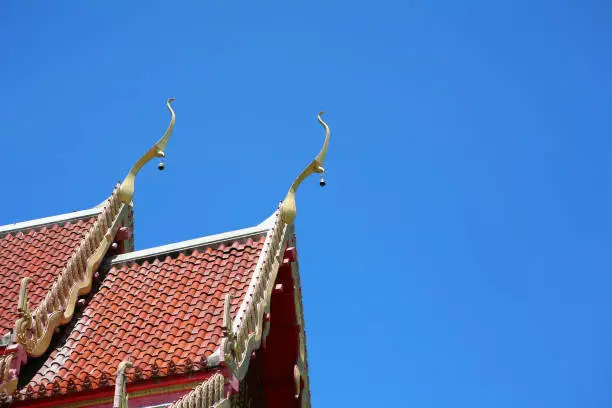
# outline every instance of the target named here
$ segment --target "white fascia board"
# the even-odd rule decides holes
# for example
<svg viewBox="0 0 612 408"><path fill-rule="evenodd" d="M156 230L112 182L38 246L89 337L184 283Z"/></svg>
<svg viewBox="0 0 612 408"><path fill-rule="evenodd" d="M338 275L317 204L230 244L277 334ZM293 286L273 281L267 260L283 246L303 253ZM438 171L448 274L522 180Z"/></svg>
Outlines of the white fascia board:
<svg viewBox="0 0 612 408"><path fill-rule="evenodd" d="M186 251L193 249L210 246L222 243L265 233L273 227L275 219L275 212L263 222L256 226L232 231L198 238L140 250L118 255L110 261L110 265L140 260L157 257L168 254Z"/></svg>
<svg viewBox="0 0 612 408"><path fill-rule="evenodd" d="M58 224L90 217L98 214L104 209L100 207L96 207L89 209L42 218L21 222L0 226L0 235L2 235L13 232L18 232L42 227L46 225Z"/></svg>
<svg viewBox="0 0 612 408"><path fill-rule="evenodd" d="M268 228L260 226L247 228L203 237L184 241L160 246L131 252L119 255L112 259L110 263L112 265L157 257L172 253L181 252L203 247L207 247L225 242L238 240L239 239L261 234L267 232Z"/></svg>

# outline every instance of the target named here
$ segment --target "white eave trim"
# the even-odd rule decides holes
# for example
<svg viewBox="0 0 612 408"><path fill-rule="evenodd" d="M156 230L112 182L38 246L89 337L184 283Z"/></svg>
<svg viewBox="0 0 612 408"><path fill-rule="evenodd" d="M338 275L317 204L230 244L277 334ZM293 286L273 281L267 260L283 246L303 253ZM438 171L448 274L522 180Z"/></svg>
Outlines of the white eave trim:
<svg viewBox="0 0 612 408"><path fill-rule="evenodd" d="M270 217L262 223L256 226L237 230L208 236L141 250L131 252L119 255L114 258L110 261L110 265L114 265L122 263L148 259L203 247L207 247L229 241L233 241L251 236L267 233L269 229L273 226L274 217Z"/></svg>
<svg viewBox="0 0 612 408"><path fill-rule="evenodd" d="M42 227L46 225L58 224L90 217L98 214L104 209L101 207L95 207L90 209L72 212L49 217L42 218L21 222L0 226L0 235L2 235L13 232L18 232Z"/></svg>

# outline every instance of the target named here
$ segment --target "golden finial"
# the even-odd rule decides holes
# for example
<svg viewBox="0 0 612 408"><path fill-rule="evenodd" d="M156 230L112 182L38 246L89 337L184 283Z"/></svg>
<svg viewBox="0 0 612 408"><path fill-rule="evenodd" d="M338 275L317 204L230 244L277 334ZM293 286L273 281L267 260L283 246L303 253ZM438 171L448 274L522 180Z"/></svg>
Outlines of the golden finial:
<svg viewBox="0 0 612 408"><path fill-rule="evenodd" d="M292 224L296 216L296 208L295 195L298 188L302 181L310 175L314 173L319 173L324 174L325 171L323 166L326 155L330 137L330 130L328 126L321 118L321 115L325 112L320 112L317 117L320 124L324 127L326 134L324 143L320 151L313 161L306 167L294 181L281 205L281 216L283 221L287 224ZM320 181L320 185L323 186L326 184L323 175Z"/></svg>
<svg viewBox="0 0 612 408"><path fill-rule="evenodd" d="M170 123L166 131L159 141L142 156L134 165L129 172L125 179L121 184L118 195L121 201L126 204L131 204L134 192L134 183L136 175L140 170L148 161L157 156L157 157L165 158L165 149L174 127L175 121L175 113L171 105L174 98L167 99L166 105L171 115ZM164 170L164 164L162 160L158 167L160 170Z"/></svg>

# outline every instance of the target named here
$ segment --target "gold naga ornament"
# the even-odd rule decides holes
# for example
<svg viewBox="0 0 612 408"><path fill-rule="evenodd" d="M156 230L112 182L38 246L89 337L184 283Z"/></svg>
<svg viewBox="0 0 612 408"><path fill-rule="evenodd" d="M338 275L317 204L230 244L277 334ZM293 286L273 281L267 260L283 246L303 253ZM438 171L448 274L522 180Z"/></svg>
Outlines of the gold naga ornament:
<svg viewBox="0 0 612 408"><path fill-rule="evenodd" d="M19 343L23 344L27 343L25 335L27 329L31 328L32 318L32 314L30 310L29 305L27 293L27 285L33 279L30 277L23 277L21 283L19 292L18 305L18 312L22 318L17 320L16 336Z"/></svg>
<svg viewBox="0 0 612 408"><path fill-rule="evenodd" d="M167 108L171 115L171 121L165 133L133 166L124 180L121 184L119 190L119 197L122 202L126 204L130 204L133 198L135 177L144 165L154 157L160 157L162 160L157 167L162 171L165 167L163 159L165 156L165 149L169 139L173 131L176 117L173 109L170 103L176 99L174 98L169 98L166 103Z"/></svg>
<svg viewBox="0 0 612 408"><path fill-rule="evenodd" d="M297 211L295 198L296 192L300 184L310 175L316 173L322 174L320 181L320 185L323 187L326 183L324 177L325 170L323 166L327 151L330 138L330 130L327 124L323 121L321 117L325 112L320 112L317 116L318 121L324 128L326 133L324 143L320 151L313 161L302 171L292 184L286 196L281 205L280 211L283 222L288 225L292 224L296 216Z"/></svg>
<svg viewBox="0 0 612 408"><path fill-rule="evenodd" d="M117 370L115 386L115 390L113 404L113 408L128 408L128 396L126 387L127 383L126 370L134 365L130 360L123 360L119 365Z"/></svg>
<svg viewBox="0 0 612 408"><path fill-rule="evenodd" d="M171 121L163 136L132 167L125 179L106 201L104 208L83 240L42 301L34 310L30 310L27 292L28 283L32 281L32 277L23 277L19 292L18 307L19 317L15 324L15 333L17 342L23 345L28 355L37 357L42 355L48 348L55 328L71 320L78 296L90 293L93 275L112 242L116 232L120 226L121 219L127 212L127 207L131 205L134 192L134 182L136 175L144 165L154 157L165 158L165 149L175 124L175 113L171 105L174 98L166 100L166 105L171 115ZM164 167L163 160L158 167L161 171Z"/></svg>

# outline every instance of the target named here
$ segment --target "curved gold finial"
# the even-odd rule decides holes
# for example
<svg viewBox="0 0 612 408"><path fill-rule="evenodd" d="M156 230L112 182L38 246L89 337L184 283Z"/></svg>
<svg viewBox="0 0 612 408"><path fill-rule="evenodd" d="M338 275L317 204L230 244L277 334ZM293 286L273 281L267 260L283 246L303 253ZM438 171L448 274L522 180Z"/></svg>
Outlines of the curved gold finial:
<svg viewBox="0 0 612 408"><path fill-rule="evenodd" d="M326 134L324 143L320 151L313 161L306 167L294 181L281 205L281 216L283 221L287 224L292 224L296 216L296 208L295 195L298 188L302 181L310 175L314 173L324 173L325 171L323 166L327 151L330 138L330 130L328 126L321 118L324 112L320 112L317 117L320 124L324 127ZM322 175L320 183L321 187L325 185L325 181Z"/></svg>
<svg viewBox="0 0 612 408"><path fill-rule="evenodd" d="M133 166L124 180L121 184L118 194L121 201L126 204L130 204L132 200L134 192L134 183L136 175L145 164L154 157L165 157L165 149L174 127L175 121L175 113L171 105L175 98L169 98L166 103L166 105L171 115L171 121L166 131L159 141L157 141L154 146L147 151ZM163 162L159 166L160 170L164 169Z"/></svg>

